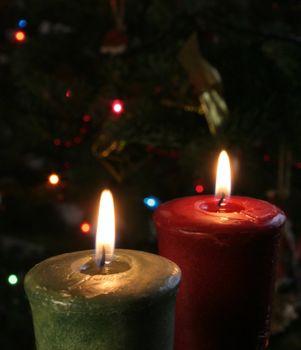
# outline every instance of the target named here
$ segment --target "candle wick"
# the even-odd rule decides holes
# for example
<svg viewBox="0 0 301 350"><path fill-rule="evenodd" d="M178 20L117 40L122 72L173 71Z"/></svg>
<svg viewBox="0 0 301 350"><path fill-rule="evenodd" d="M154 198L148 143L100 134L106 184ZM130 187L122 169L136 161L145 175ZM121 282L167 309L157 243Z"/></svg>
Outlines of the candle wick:
<svg viewBox="0 0 301 350"><path fill-rule="evenodd" d="M225 194L226 193L222 192L221 197L218 203L218 205L220 208L225 198Z"/></svg>
<svg viewBox="0 0 301 350"><path fill-rule="evenodd" d="M104 267L106 259L106 254L105 247L103 244L102 251L102 255L101 259L99 263L99 267Z"/></svg>

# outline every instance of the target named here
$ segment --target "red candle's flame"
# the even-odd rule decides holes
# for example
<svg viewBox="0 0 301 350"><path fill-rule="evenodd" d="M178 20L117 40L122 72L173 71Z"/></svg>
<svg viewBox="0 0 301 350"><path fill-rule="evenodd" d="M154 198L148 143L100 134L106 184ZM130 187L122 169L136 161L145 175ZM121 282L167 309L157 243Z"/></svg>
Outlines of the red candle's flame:
<svg viewBox="0 0 301 350"><path fill-rule="evenodd" d="M222 196L220 197L230 196L231 192L231 174L230 161L227 152L223 150L220 154L219 156L217 168L216 182L215 193L216 196Z"/></svg>

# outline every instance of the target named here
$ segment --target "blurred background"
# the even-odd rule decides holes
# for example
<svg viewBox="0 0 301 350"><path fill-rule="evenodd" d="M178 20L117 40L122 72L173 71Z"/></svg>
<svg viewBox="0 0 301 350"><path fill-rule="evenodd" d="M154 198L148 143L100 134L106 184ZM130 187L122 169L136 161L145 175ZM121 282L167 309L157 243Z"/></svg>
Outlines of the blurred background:
<svg viewBox="0 0 301 350"><path fill-rule="evenodd" d="M145 0L141 1L127 0L0 0L0 287L0 349L34 349L34 340L30 310L23 288L23 276L36 263L47 257L65 252L93 248L99 195L103 188L108 187L113 191L117 209L117 247L156 251L156 236L152 222L153 210L162 202L181 196L214 193L215 169L218 152L225 147L231 156L233 179L233 193L265 199L277 204L287 213L289 219L282 245L278 269L271 343L271 350L301 350L300 296L299 292L301 244L301 136L301 2L296 0L261 1L257 0Z"/></svg>

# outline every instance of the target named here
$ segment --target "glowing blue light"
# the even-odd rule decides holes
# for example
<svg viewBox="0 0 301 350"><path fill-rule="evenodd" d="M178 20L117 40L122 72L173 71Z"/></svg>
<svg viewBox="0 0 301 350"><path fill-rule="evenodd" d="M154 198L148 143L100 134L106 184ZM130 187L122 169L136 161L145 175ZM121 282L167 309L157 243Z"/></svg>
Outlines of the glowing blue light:
<svg viewBox="0 0 301 350"><path fill-rule="evenodd" d="M22 19L18 21L18 27L21 28L25 28L27 25L27 20L23 19Z"/></svg>
<svg viewBox="0 0 301 350"><path fill-rule="evenodd" d="M143 201L145 205L146 206L151 209L154 209L158 207L160 203L160 201L157 197L153 196L148 196L150 197L145 197Z"/></svg>

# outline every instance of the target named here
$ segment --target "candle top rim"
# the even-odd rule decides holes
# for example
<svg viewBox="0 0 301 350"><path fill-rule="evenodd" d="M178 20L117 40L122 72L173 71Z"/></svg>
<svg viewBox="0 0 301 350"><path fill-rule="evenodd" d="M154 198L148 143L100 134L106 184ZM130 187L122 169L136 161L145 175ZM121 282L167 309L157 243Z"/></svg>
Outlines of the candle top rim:
<svg viewBox="0 0 301 350"><path fill-rule="evenodd" d="M165 230L175 230L190 233L227 233L231 233L235 234L247 232L259 232L273 230L281 227L284 223L286 218L284 213L276 206L266 201L249 197L237 196L233 196L226 198L226 207L228 204L228 210L219 210L217 205L219 198L213 195L197 195L174 199L159 206L154 215L154 221L157 226L165 226ZM212 210L213 205L216 205L216 211Z"/></svg>
<svg viewBox="0 0 301 350"><path fill-rule="evenodd" d="M116 249L115 254L118 259L129 264L130 268L123 272L105 275L98 275L90 276L85 274L80 271L81 264L85 263L93 257L94 251L92 250L81 251L63 254L49 258L34 266L27 274L25 278L25 286L26 292L34 298L37 298L53 304L57 303L76 306L87 303L90 305L93 303L101 308L111 303L116 303L117 298L120 303L127 302L135 302L142 298L155 298L163 295L169 293L177 287L180 281L181 273L179 267L171 261L163 257L153 254L140 251L121 249Z"/></svg>

